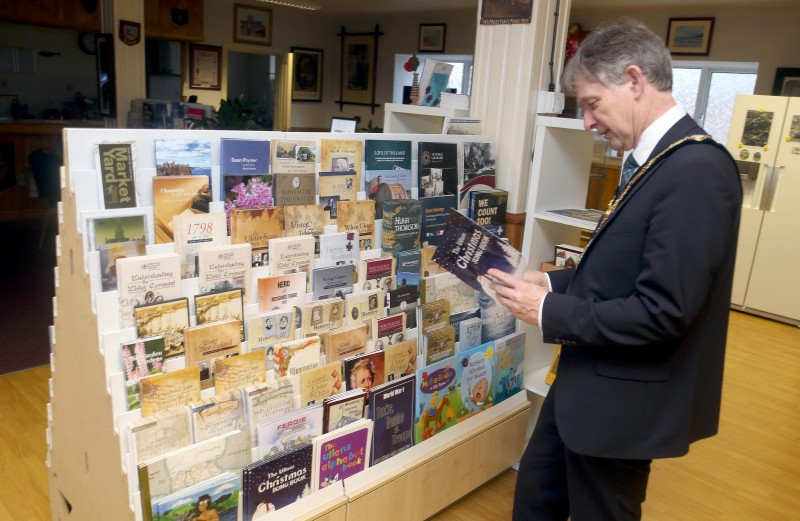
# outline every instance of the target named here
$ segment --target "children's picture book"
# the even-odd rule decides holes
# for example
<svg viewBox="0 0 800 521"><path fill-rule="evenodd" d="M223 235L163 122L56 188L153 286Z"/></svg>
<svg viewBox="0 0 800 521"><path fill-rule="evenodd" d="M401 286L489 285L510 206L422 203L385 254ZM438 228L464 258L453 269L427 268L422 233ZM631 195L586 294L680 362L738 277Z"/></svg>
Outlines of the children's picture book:
<svg viewBox="0 0 800 521"><path fill-rule="evenodd" d="M372 386L381 384L385 382L384 359L384 354L381 350L372 352L364 353L347 358L343 360L343 365L347 388L349 390L361 388L368 392Z"/></svg>
<svg viewBox="0 0 800 521"><path fill-rule="evenodd" d="M391 316L398 313L405 313L407 317L406 325L408 329L412 329L417 328L416 311L419 295L419 290L417 286L406 286L387 292L387 298L389 307L388 312Z"/></svg>
<svg viewBox="0 0 800 521"><path fill-rule="evenodd" d="M420 198L445 195L458 196L458 158L458 147L456 143L421 141L418 145L418 185Z"/></svg>
<svg viewBox="0 0 800 521"><path fill-rule="evenodd" d="M495 357L494 342L490 341L461 352L457 356L460 365L459 386L461 394L462 411L460 412L459 417L471 416L489 408L494 404L494 391L495 387L494 374L494 363Z"/></svg>
<svg viewBox="0 0 800 521"><path fill-rule="evenodd" d="M94 251L105 245L134 241L140 241L147 244L147 232L146 217L142 212L129 215L124 215L109 217L96 217L87 220L87 233L89 241L89 247L90 251Z"/></svg>
<svg viewBox="0 0 800 521"><path fill-rule="evenodd" d="M215 396L193 402L188 404L192 428L192 437L194 444L223 434L244 428L246 419L244 412L244 405L240 390L216 393Z"/></svg>
<svg viewBox="0 0 800 521"><path fill-rule="evenodd" d="M208 177L204 175L191 175L187 176L157 176L152 179L155 233L155 240L157 244L174 242L173 218L178 215L188 210L194 213L209 213L209 205L212 199Z"/></svg>
<svg viewBox="0 0 800 521"><path fill-rule="evenodd" d="M237 289L199 294L194 297L196 317L196 324L200 325L229 320L233 319L239 321L240 327L240 340L245 341L245 332L243 320L244 315L243 306L244 308L243 293L241 289Z"/></svg>
<svg viewBox="0 0 800 521"><path fill-rule="evenodd" d="M160 336L163 340L164 358L170 358L183 355L184 351L184 339L183 330L189 326L189 306L187 297L182 297L151 304L138 305L134 307L134 315L136 324L137 336L141 338L153 336Z"/></svg>
<svg viewBox="0 0 800 521"><path fill-rule="evenodd" d="M301 406L305 406L320 403L326 398L333 396L344 391L344 387L342 375L342 365L340 361L336 361L301 373L299 378L301 401Z"/></svg>
<svg viewBox="0 0 800 521"><path fill-rule="evenodd" d="M418 104L422 106L436 107L440 106L441 98L441 94L447 87L450 75L453 69L453 65L449 63L430 59L426 59L423 68L419 83L419 97Z"/></svg>
<svg viewBox="0 0 800 521"><path fill-rule="evenodd" d="M374 347L375 350L382 350L391 345L405 341L406 337L406 324L407 318L404 313L399 313L391 316L373 319L374 324L372 328Z"/></svg>
<svg viewBox="0 0 800 521"><path fill-rule="evenodd" d="M275 173L273 176L275 186L274 197L274 205L281 207L299 205L311 205L316 204L317 195L316 174L312 172L310 173Z"/></svg>
<svg viewBox="0 0 800 521"><path fill-rule="evenodd" d="M463 179L460 183L460 208L467 208L469 200L469 195L472 191L494 189L496 185L496 162L495 143L488 142L464 141L462 149Z"/></svg>
<svg viewBox="0 0 800 521"><path fill-rule="evenodd" d="M134 241L116 242L101 244L99 249L101 284L102 291L112 291L118 289L118 285L116 265L116 260L120 258L144 256L146 253L146 243L142 240L132 240Z"/></svg>
<svg viewBox="0 0 800 521"><path fill-rule="evenodd" d="M362 291L367 291L377 289L388 291L396 288L395 274L395 266L396 260L392 257L383 257L376 259L366 259L360 261L358 272L358 288Z"/></svg>
<svg viewBox="0 0 800 521"><path fill-rule="evenodd" d="M144 377L140 380L142 392L141 400L142 404L142 416L147 417L177 407L185 405L200 399L200 381L199 368L190 366L182 369Z"/></svg>
<svg viewBox="0 0 800 521"><path fill-rule="evenodd" d="M200 372L201 389L206 389L214 386L214 361L218 359L237 355L241 353L240 336L240 321L230 319L222 321L184 328L184 333L186 349L186 367L195 366Z"/></svg>
<svg viewBox="0 0 800 521"><path fill-rule="evenodd" d="M268 419L283 415L294 409L294 391L290 377L286 377L266 381L262 383L244 387L243 392L247 421L252 437L252 446L255 447L257 443L257 436L256 429L259 424Z"/></svg>
<svg viewBox="0 0 800 521"><path fill-rule="evenodd" d="M242 521L255 521L311 494L312 454L312 443L304 444L274 455L264 460L257 461L244 468L242 474Z"/></svg>
<svg viewBox="0 0 800 521"><path fill-rule="evenodd" d="M524 365L526 332L519 331L495 340L495 372L493 380L495 384L494 394L495 404L499 403L524 389Z"/></svg>
<svg viewBox="0 0 800 521"><path fill-rule="evenodd" d="M156 176L163 176L203 175L210 179L211 171L211 142L206 140L160 139L156 138L154 142L156 165Z"/></svg>
<svg viewBox="0 0 800 521"><path fill-rule="evenodd" d="M293 307L296 311L295 318L295 328L300 326L302 306L306 301L307 294L306 287L306 272L298 272L259 278L257 282L258 286L258 297L259 311L282 310L287 310Z"/></svg>
<svg viewBox="0 0 800 521"><path fill-rule="evenodd" d="M321 335L321 339L325 355L328 362L336 361L366 352L367 344L369 337L369 326L365 323L349 325L327 331Z"/></svg>
<svg viewBox="0 0 800 521"><path fill-rule="evenodd" d="M182 271L181 275L182 279L198 277L198 252L201 246L220 246L226 243L227 231L224 213L219 212L205 213L194 213L189 209L173 217L172 223L174 238L175 252L180 255Z"/></svg>
<svg viewBox="0 0 800 521"><path fill-rule="evenodd" d="M397 343L394 343L383 348L384 356L384 364L386 377L386 381L390 382L405 376L414 374L416 370L417 356L417 339L412 339Z"/></svg>
<svg viewBox="0 0 800 521"><path fill-rule="evenodd" d="M320 256L316 266L321 267L326 267L344 265L352 265L354 269L358 267L360 258L359 241L359 235L358 231L352 231L350 232L336 232L323 234L319 236L320 246Z"/></svg>
<svg viewBox="0 0 800 521"><path fill-rule="evenodd" d="M313 452L312 491L317 491L356 474L369 467L373 424L371 420L363 418L340 428L318 436L312 440Z"/></svg>
<svg viewBox="0 0 800 521"><path fill-rule="evenodd" d="M488 189L484 190L477 190L470 192L469 196L467 216L496 235L503 236L505 232L505 222L508 196L508 192L504 190L494 189L495 190Z"/></svg>
<svg viewBox="0 0 800 521"><path fill-rule="evenodd" d="M263 174L222 174L223 192L223 198L228 228L230 232L230 213L233 208L262 208L277 205L274 195L273 184L274 177Z"/></svg>
<svg viewBox="0 0 800 521"><path fill-rule="evenodd" d="M265 207L263 208L232 208L230 212L231 228L231 244L249 243L251 247L252 263L253 267L269 265L269 240L276 238L284 237L284 212L282 208L276 207Z"/></svg>
<svg viewBox="0 0 800 521"><path fill-rule="evenodd" d="M461 400L458 387L460 366L454 356L417 369L415 396L416 405L415 410L415 444L421 443L442 431L456 424L457 414L461 407Z"/></svg>
<svg viewBox="0 0 800 521"><path fill-rule="evenodd" d="M341 392L335 395L328 397L323 400L323 434L330 432L343 427L365 417L366 411L366 391L360 387L352 390Z"/></svg>
<svg viewBox="0 0 800 521"><path fill-rule="evenodd" d="M422 207L419 201L411 199L400 199L383 201L383 214L381 244L381 248L383 255L395 256L400 252L409 250L420 249L420 235L422 219Z"/></svg>
<svg viewBox="0 0 800 521"><path fill-rule="evenodd" d="M375 211L375 201L371 200L360 200L358 201L340 201L337 205L337 226L339 232L355 231L359 231L359 250L368 250L373 248L374 229L375 221L374 217Z"/></svg>
<svg viewBox="0 0 800 521"><path fill-rule="evenodd" d="M368 407L368 416L373 422L373 435L370 467L393 457L414 445L414 407L415 375L411 375L374 387L370 393Z"/></svg>
<svg viewBox="0 0 800 521"><path fill-rule="evenodd" d="M443 196L425 197L420 200L422 207L421 242L421 246L437 246L444 231L447 227L450 210L457 207L457 198L453 195L445 195Z"/></svg>
<svg viewBox="0 0 800 521"><path fill-rule="evenodd" d="M214 359L215 391L217 395L229 392L240 392L244 387L266 382L266 356L263 350L246 352L237 356Z"/></svg>
<svg viewBox="0 0 800 521"><path fill-rule="evenodd" d="M272 140L272 169L273 173L280 173L293 174L304 173L315 174L316 163L318 158L316 141L300 141Z"/></svg>
<svg viewBox="0 0 800 521"><path fill-rule="evenodd" d="M151 304L181 297L180 258L176 253L162 253L136 257L121 257L116 259L116 269L120 308L120 329L135 327L135 323L133 311L135 306L145 304Z"/></svg>
<svg viewBox="0 0 800 521"><path fill-rule="evenodd" d="M527 269L527 262L519 251L469 218L452 209L450 213L449 225L445 231L434 255L435 261L472 288L494 298L494 293L490 287L491 279L486 274L491 267L521 278Z"/></svg>
<svg viewBox="0 0 800 521"><path fill-rule="evenodd" d="M267 369L274 369L276 377L293 376L320 366L321 344L319 336L315 335L290 341L276 343L266 349L267 358Z"/></svg>
<svg viewBox="0 0 800 521"><path fill-rule="evenodd" d="M320 171L341 172L347 172L355 174L354 182L357 190L361 190L361 178L363 154L363 142L359 140L329 139L321 139L320 144L321 153L320 160Z"/></svg>
<svg viewBox="0 0 800 521"><path fill-rule="evenodd" d="M244 299L248 296L250 290L249 285L251 278L252 265L251 260L251 248L249 243L218 246L203 246L198 251L198 266L199 288L200 293L207 293L233 290L239 288L243 290Z"/></svg>
<svg viewBox="0 0 800 521"><path fill-rule="evenodd" d="M270 239L270 272L272 276L293 273L302 272L306 278L306 292L311 291L311 272L315 266L314 261L315 240L313 236L308 235Z"/></svg>
<svg viewBox="0 0 800 521"><path fill-rule="evenodd" d="M256 459L262 459L276 455L281 452L293 449L309 442L314 438L322 434L322 419L323 413L322 404L318 403L298 409L277 417L267 419L257 425L257 436Z"/></svg>
<svg viewBox="0 0 800 521"><path fill-rule="evenodd" d="M176 407L168 410L129 422L128 427L130 450L137 464L189 445L193 442L192 437L191 422L189 409L185 407Z"/></svg>
<svg viewBox="0 0 800 521"><path fill-rule="evenodd" d="M342 327L343 323L345 301L337 297L326 299L325 300L308 302L302 306L302 333L304 336L315 335L319 335L326 331Z"/></svg>
<svg viewBox="0 0 800 521"><path fill-rule="evenodd" d="M277 342L292 340L295 338L295 309L292 307L288 309L278 309L254 314L249 316L247 320L247 331L248 349L253 350L263 349Z"/></svg>
<svg viewBox="0 0 800 521"><path fill-rule="evenodd" d="M100 192L104 209L127 208L136 208L138 198L135 180L136 168L136 151L135 142L100 142L96 144L96 161L100 184Z"/></svg>
<svg viewBox="0 0 800 521"><path fill-rule="evenodd" d="M202 519L203 514L208 516L210 512L215 512L217 517L206 518L224 520L236 518L241 487L241 476L237 473L229 472L187 488L153 502L152 507L152 521L187 519Z"/></svg>
<svg viewBox="0 0 800 521"><path fill-rule="evenodd" d="M348 264L339 266L321 267L315 268L312 272L312 290L314 300L321 300L331 298L344 298L344 296L353 292L354 286L355 269L354 265Z"/></svg>
<svg viewBox="0 0 800 521"><path fill-rule="evenodd" d="M141 408L140 396L141 392L139 381L145 377L163 372L164 356L165 345L163 336L154 336L145 338L140 338L132 342L125 342L121 344L127 401L127 411Z"/></svg>

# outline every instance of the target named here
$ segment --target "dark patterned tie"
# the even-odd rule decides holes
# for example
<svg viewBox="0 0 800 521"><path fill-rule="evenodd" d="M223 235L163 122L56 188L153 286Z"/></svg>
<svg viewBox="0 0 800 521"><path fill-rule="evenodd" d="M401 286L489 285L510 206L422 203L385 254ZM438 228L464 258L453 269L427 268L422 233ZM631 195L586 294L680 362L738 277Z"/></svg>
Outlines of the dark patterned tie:
<svg viewBox="0 0 800 521"><path fill-rule="evenodd" d="M622 167L620 179L620 183L619 187L617 191L617 198L621 194L627 184L639 166L634 157L632 153L630 153L627 158Z"/></svg>

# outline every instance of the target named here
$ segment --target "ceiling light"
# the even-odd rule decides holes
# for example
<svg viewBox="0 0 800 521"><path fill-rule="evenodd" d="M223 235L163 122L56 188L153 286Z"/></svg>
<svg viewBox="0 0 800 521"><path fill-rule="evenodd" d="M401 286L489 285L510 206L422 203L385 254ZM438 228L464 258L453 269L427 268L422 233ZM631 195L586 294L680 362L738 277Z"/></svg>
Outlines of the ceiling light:
<svg viewBox="0 0 800 521"><path fill-rule="evenodd" d="M322 7L320 3L315 1L307 0L259 0L260 2L269 3L292 7L310 10L318 10Z"/></svg>

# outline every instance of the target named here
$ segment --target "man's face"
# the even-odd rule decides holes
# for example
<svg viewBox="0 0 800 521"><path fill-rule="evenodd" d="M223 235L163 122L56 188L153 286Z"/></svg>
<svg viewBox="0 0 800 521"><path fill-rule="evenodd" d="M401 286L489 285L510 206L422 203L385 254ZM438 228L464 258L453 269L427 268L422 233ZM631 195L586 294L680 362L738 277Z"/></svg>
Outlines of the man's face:
<svg viewBox="0 0 800 521"><path fill-rule="evenodd" d="M635 133L634 94L630 81L609 87L598 81L581 78L576 81L575 90L578 103L584 110L584 127L588 130L595 130L608 141L611 148L620 151L631 150L635 145L638 137Z"/></svg>

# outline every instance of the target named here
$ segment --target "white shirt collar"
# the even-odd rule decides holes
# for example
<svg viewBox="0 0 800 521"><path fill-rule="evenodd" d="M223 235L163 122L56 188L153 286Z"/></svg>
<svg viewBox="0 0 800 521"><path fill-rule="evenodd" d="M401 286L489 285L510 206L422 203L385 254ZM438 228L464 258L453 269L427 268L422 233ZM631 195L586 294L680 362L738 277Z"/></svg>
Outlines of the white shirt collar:
<svg viewBox="0 0 800 521"><path fill-rule="evenodd" d="M636 147L632 151L625 154L623 161L627 158L630 153L634 153L634 158L639 165L643 165L651 155L655 147L658 143L671 127L675 125L686 113L685 109L679 105L675 105L647 127L643 132Z"/></svg>

